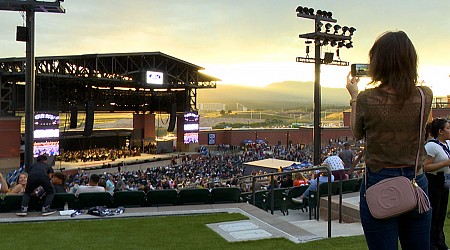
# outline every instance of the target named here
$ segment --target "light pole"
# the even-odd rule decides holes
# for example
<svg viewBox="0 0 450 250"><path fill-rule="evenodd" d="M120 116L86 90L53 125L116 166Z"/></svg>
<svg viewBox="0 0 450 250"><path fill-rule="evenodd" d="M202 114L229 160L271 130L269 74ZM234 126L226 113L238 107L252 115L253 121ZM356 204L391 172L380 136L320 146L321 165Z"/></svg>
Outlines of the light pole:
<svg viewBox="0 0 450 250"><path fill-rule="evenodd" d="M47 2L32 0L21 1L15 0L0 0L0 10L11 11L22 11L26 12L26 28L20 30L24 31L24 39L19 41L26 41L26 65L25 72L26 70L25 79L26 83L25 90L25 148L24 157L25 169L28 170L33 161L34 127L34 117L35 95L35 53L34 49L35 31L35 12L60 13L64 13L65 11L60 3L65 0L59 0L51 2Z"/></svg>
<svg viewBox="0 0 450 250"><path fill-rule="evenodd" d="M353 46L351 39L356 30L355 28L346 26L342 27L337 24L333 26L331 23L337 23L337 20L332 18L332 13L327 11L319 10L314 14L314 9L306 7L298 6L296 10L299 18L313 19L315 22L315 31L311 33L301 34L300 33L299 38L306 39L306 57L297 57L295 61L305 63L315 63L314 98L314 130L313 134L314 142L314 165L320 164L321 140L321 96L320 73L320 65L324 64L342 66L348 66L350 63L340 60L339 48L352 48ZM334 53L325 53L323 60L321 57L321 46L328 46L337 47L336 54L339 60L333 60ZM314 41L315 58L309 58L309 45ZM334 32L330 31L333 27Z"/></svg>

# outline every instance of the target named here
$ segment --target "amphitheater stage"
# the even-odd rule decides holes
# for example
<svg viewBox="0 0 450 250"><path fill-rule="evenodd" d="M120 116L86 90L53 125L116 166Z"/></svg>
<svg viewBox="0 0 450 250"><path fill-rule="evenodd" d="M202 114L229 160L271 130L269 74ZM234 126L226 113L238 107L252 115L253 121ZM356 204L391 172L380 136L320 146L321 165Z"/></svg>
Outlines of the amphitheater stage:
<svg viewBox="0 0 450 250"><path fill-rule="evenodd" d="M148 167L149 163L153 163L151 165L155 167L161 165L157 163L165 163L162 165L169 165L173 157L177 158L190 153L182 153L178 153L160 154L142 154L139 156L135 156L131 157L121 158L114 160L90 161L84 162L80 161L78 162L74 162L56 161L53 167L55 171L60 170L66 172L71 172L80 170L85 171L93 171L104 170L102 172L107 172L109 173L118 171L118 168L120 165L121 171L125 171L144 170ZM143 169L142 168L143 166L147 166Z"/></svg>

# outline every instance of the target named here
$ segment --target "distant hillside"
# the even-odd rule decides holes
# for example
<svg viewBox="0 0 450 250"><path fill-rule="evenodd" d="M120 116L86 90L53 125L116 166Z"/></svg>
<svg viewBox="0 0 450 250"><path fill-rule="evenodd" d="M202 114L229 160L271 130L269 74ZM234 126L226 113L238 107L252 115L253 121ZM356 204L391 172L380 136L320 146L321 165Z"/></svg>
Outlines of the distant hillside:
<svg viewBox="0 0 450 250"><path fill-rule="evenodd" d="M236 110L236 102L250 108L273 109L306 107L313 107L314 95L313 91L315 85L311 82L300 82L288 81L283 82L273 83L265 87L252 87L233 85L218 84L216 89L208 89L199 91L197 102L202 103L222 103L226 104L226 109ZM322 87L321 91L322 97L322 106L343 106L348 105L349 95L346 89L342 88L330 88Z"/></svg>

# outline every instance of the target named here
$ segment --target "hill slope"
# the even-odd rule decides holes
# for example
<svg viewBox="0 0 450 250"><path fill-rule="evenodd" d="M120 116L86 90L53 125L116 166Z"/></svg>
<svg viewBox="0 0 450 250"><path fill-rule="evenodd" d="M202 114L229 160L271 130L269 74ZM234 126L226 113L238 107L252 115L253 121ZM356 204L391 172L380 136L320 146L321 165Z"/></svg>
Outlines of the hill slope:
<svg viewBox="0 0 450 250"><path fill-rule="evenodd" d="M248 87L246 86L218 84L216 89L200 90L198 96L198 103L222 103L226 104L226 109L236 110L236 102L248 107L255 109L276 109L305 107L312 107L314 100L314 84L311 82L300 82L288 81L284 82L273 83L265 87ZM343 106L348 105L349 95L346 89L342 88L331 88L321 87L322 103L323 106Z"/></svg>

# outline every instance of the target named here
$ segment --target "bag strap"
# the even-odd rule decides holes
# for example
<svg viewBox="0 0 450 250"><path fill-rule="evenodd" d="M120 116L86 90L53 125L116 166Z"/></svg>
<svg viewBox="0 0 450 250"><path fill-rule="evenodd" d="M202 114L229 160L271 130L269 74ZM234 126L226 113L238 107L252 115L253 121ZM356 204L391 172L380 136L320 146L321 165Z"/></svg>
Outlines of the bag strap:
<svg viewBox="0 0 450 250"><path fill-rule="evenodd" d="M416 156L415 167L415 177L416 179L419 165L420 158L419 160L421 148L421 142L423 134L423 130L425 103L425 99L423 91L420 87L416 87L419 91L421 98L421 103L420 122L420 126L418 144L418 148Z"/></svg>
<svg viewBox="0 0 450 250"><path fill-rule="evenodd" d="M420 87L416 87L419 91L421 99L421 103L420 120L419 133L418 146L415 163L415 172L414 179L416 179L418 170L420 153L421 147L421 141L423 133L423 122L425 106L425 99L423 91ZM366 164L365 176L365 188L367 191L367 182L368 168Z"/></svg>

